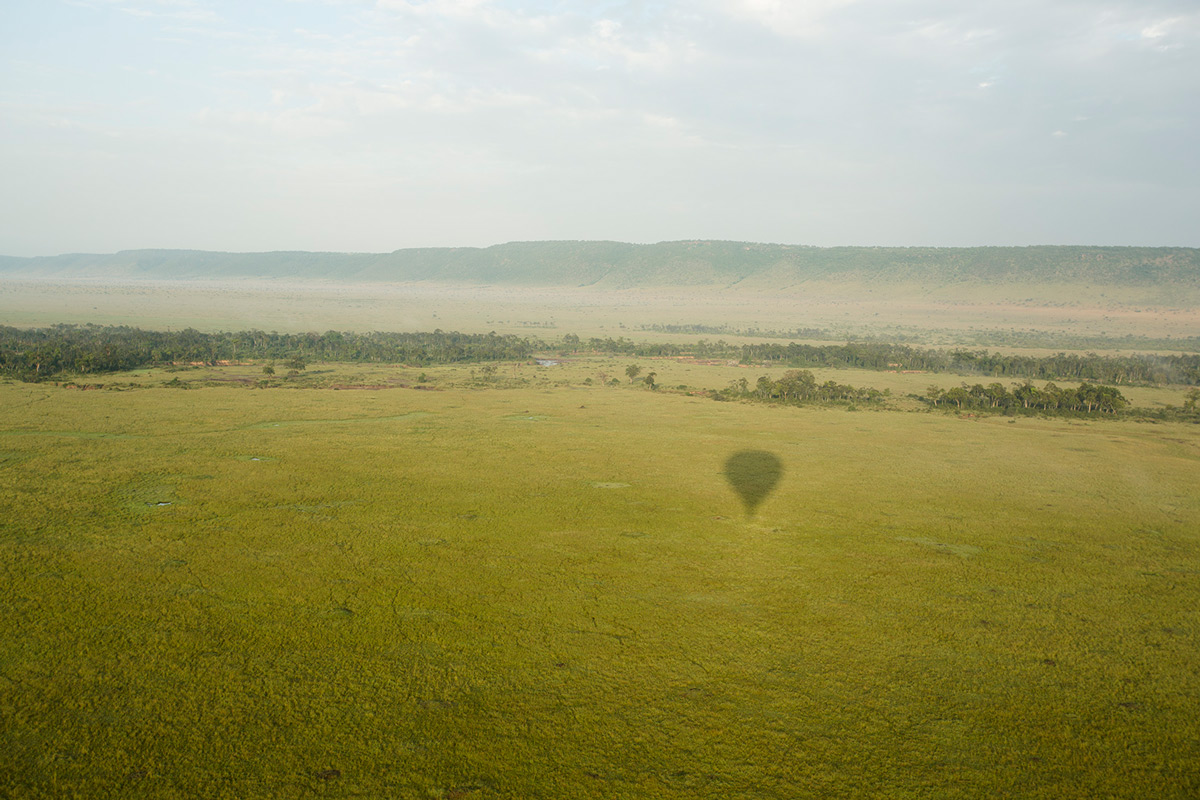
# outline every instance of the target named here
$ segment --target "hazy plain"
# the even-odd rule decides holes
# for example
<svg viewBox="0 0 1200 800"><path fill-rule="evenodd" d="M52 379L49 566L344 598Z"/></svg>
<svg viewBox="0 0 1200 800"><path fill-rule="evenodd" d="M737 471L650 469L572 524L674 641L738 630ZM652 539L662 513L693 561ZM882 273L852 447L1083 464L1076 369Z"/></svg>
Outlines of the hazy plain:
<svg viewBox="0 0 1200 800"><path fill-rule="evenodd" d="M0 319L11 325L32 326L68 322L139 325L158 328L191 326L201 330L434 330L492 331L552 337L570 333L585 336L694 340L695 334L673 336L642 329L654 325L701 325L783 331L811 328L859 336L906 336L933 343L957 344L990 333L1041 332L1049 337L1066 335L1116 339L1127 336L1180 339L1200 336L1200 306L1185 293L1172 297L1129 288L1101 287L1091 292L1076 286L939 287L810 283L778 291L744 288L734 291L677 288L601 291L582 289L357 283L241 281L35 281L25 279L0 281Z"/></svg>

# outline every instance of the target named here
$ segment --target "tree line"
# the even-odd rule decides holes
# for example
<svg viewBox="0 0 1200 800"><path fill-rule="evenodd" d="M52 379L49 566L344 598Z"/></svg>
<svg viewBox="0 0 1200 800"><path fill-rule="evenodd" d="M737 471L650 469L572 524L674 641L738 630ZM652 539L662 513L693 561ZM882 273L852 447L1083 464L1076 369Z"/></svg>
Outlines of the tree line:
<svg viewBox="0 0 1200 800"><path fill-rule="evenodd" d="M1200 385L1200 354L1104 356L1093 353L1034 356L964 349L944 350L918 348L906 345L880 342L855 342L825 345L762 343L736 345L720 340L712 342L703 339L691 344L657 343L639 343L623 338L592 338L584 342L573 336L574 342L564 339L566 345L595 352L642 357L688 357L733 359L745 364L779 365L800 368L843 368L961 374L1048 381L1059 380L1084 381L1120 385Z"/></svg>
<svg viewBox="0 0 1200 800"><path fill-rule="evenodd" d="M842 339L846 337L835 332L817 328L797 328L785 331L752 327L739 329L726 325L682 324L652 324L639 326L638 330L676 334L695 335L724 335L784 339Z"/></svg>
<svg viewBox="0 0 1200 800"><path fill-rule="evenodd" d="M0 325L0 372L24 380L38 381L64 374L92 374L121 371L162 364L272 359L310 361L376 362L424 365L479 361L522 360L532 356L532 342L513 335L456 333L437 330L430 333L339 332L288 334L258 331L204 333L190 328L179 331L153 331L124 326L62 325L29 330Z"/></svg>
<svg viewBox="0 0 1200 800"><path fill-rule="evenodd" d="M940 372L1014 379L1130 385L1200 384L1200 354L1101 356L1093 353L1035 356L994 353L984 350L935 350L881 342L857 342L824 345L768 343L738 344L703 339L689 344L635 342L624 337L583 339L570 333L554 344L510 334L469 334L437 330L423 333L341 332L283 334L258 331L204 333L190 328L179 331L152 331L124 326L62 325L27 330L0 325L0 373L28 380L40 380L66 373L91 374L126 370L156 364L231 361L251 359L399 363L425 365L476 361L525 360L538 351L557 348L565 352L588 352L639 357L699 357L804 369L848 367L871 370Z"/></svg>
<svg viewBox="0 0 1200 800"><path fill-rule="evenodd" d="M1077 387L1057 387L1052 381L1039 388L1029 380L1007 389L1002 383L966 385L944 389L931 385L921 400L930 406L1001 413L1037 413L1059 415L1092 414L1117 414L1128 407L1128 402L1116 387L1085 383ZM778 381L762 375L753 385L745 377L734 381L726 388L712 393L715 400L748 400L791 405L823 404L881 406L891 394L888 390L840 384L831 380L819 383L811 371L805 370L788 370ZM1192 389L1183 407L1185 415L1196 413L1200 390Z"/></svg>
<svg viewBox="0 0 1200 800"><path fill-rule="evenodd" d="M1128 406L1128 402L1116 387L1087 383L1074 387L1059 387L1050 381L1040 388L1028 381L1018 384L1014 384L1011 391L1000 383L966 385L945 389L935 386L929 387L923 400L934 406L953 406L957 408L1000 411L1016 410L1052 413L1066 412L1115 414Z"/></svg>

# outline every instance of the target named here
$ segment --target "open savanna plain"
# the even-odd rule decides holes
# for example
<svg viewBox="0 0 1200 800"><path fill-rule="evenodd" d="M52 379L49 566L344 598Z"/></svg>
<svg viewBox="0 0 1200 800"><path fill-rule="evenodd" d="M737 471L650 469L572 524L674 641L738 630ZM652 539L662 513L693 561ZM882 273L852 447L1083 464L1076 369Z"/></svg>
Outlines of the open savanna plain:
<svg viewBox="0 0 1200 800"><path fill-rule="evenodd" d="M710 287L664 287L605 290L576 287L527 287L411 283L361 284L308 280L125 280L7 279L0 282L0 322L18 326L44 326L59 323L91 323L156 328L298 332L334 330L431 331L435 329L506 333L552 339L571 333L584 337L627 337L645 341L695 341L696 332L670 333L662 328L694 326L717 328L726 340L750 340L738 331L789 331L802 327L840 336L867 336L944 345L1029 347L1054 351L1073 347L1069 339L1087 340L1083 347L1094 350L1195 349L1200 338L1200 291L1189 286L1150 291L1108 286L990 285L948 288L920 284L824 283L817 280L781 289L752 285L729 291Z"/></svg>
<svg viewBox="0 0 1200 800"><path fill-rule="evenodd" d="M19 797L426 797L430 798L1197 797L1200 781L1200 425L1167 421L950 415L901 397L952 376L835 373L838 381L891 388L890 410L776 406L696 397L678 386L718 387L765 370L641 360L662 387L654 392L624 377L629 360L576 358L557 368L505 363L484 380L468 366L425 368L310 364L304 374L263 383L261 365L105 376L103 389L0 382L0 795ZM745 452L779 465L773 490L756 507L745 506L725 462ZM1145 389L1135 405L1180 404L1183 388Z"/></svg>

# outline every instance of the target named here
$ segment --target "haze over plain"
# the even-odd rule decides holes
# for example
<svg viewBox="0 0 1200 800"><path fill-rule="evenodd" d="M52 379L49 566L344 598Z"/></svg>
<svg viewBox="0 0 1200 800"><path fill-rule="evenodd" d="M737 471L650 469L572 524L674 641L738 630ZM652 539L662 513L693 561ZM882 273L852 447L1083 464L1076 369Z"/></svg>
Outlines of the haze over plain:
<svg viewBox="0 0 1200 800"><path fill-rule="evenodd" d="M699 238L823 245L1200 245L1193 216L1199 204L1200 12L1192 2L924 2L720 0L648 3L503 2L499 0L274 0L250 4L205 0L8 0L0 12L0 254L24 256L160 247L231 251L298 250L377 252L420 246L484 246L512 240L599 239L639 242Z"/></svg>

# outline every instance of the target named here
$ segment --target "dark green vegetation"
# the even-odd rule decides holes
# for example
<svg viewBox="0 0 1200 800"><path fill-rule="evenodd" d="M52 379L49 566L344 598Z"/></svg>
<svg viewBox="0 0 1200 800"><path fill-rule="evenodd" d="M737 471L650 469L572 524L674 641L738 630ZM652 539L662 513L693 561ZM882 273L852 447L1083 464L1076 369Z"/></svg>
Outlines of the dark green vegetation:
<svg viewBox="0 0 1200 800"><path fill-rule="evenodd" d="M921 399L933 406L1007 414L1044 415L1089 415L1116 414L1129 406L1128 400L1115 387L1084 383L1076 387L1058 387L1050 382L1040 388L1028 380L1010 390L1000 383L964 385L944 389L935 385L929 387ZM828 404L882 406L889 395L888 391L840 384L832 380L821 382L808 370L789 370L776 381L762 375L752 387L747 379L743 378L713 395L720 400L750 400L791 405ZM1176 418L1200 420L1196 407L1200 390L1193 389L1188 394L1182 408L1171 415ZM1163 412L1151 416L1163 417Z"/></svg>
<svg viewBox="0 0 1200 800"><path fill-rule="evenodd" d="M116 392L0 380L0 797L326 797L531 798L1060 797L1191 798L1200 794L1200 426L1183 423L889 413L715 402L625 381L626 359L605 358L557 367L502 365L514 388L470 365L415 368L310 363L292 390L206 385L222 374L262 377L259 366L140 371ZM726 383L739 368L661 361L641 366L664 382ZM160 388L181 375L193 390Z"/></svg>
<svg viewBox="0 0 1200 800"><path fill-rule="evenodd" d="M736 345L702 340L689 345L637 343L626 339L589 339L568 335L554 344L557 353L571 357L613 355L708 359L722 358L767 366L806 366L918 372L1027 377L1010 390L999 382L949 387L929 386L920 399L934 406L1005 413L1076 414L1115 414L1128 408L1129 402L1116 387L1097 384L1098 379L1129 385L1188 385L1200 381L1200 355L1110 356L1068 354L1040 357L994 354L983 351L939 351L876 343L850 343L843 345ZM257 331L207 334L191 329L167 333L124 327L58 325L45 329L22 329L0 326L0 372L27 381L79 379L154 366L234 364L241 358L268 360L258 384L268 387L276 374L275 358L292 378L310 362L335 362L426 365L523 360L548 347L545 342L512 336L447 333L368 333L282 334ZM826 404L884 406L891 391L818 379L810 371L792 369L776 380L764 375L752 386L747 378L739 378L723 389L707 391L718 400L743 399L795 405ZM1150 416L1189 419L1197 415L1194 396L1181 407L1152 412ZM630 381L657 388L657 372L641 377L641 366L630 364L624 371ZM1034 385L1028 375L1080 381L1079 386ZM482 363L479 374L485 383L496 383L496 364ZM323 379L306 386L329 386L331 381ZM177 376L166 385L186 386Z"/></svg>
<svg viewBox="0 0 1200 800"><path fill-rule="evenodd" d="M966 340L970 345L982 345L1069 350L1099 350L1117 347L1124 349L1200 351L1200 337L1174 338L1162 338L1127 335L1118 337L1084 336L1038 331L1004 331L990 330L985 332L959 333L957 338ZM736 328L726 325L682 324L651 324L639 326L638 330L683 335L714 335L746 338L827 340L856 342L860 337L841 331L813 328L783 330L751 328ZM885 338L889 343L918 342L929 336L913 333L893 332ZM876 340L884 337L869 337Z"/></svg>
<svg viewBox="0 0 1200 800"><path fill-rule="evenodd" d="M811 371L803 370L790 370L777 380L773 381L767 376L760 376L753 387L745 377L715 395L719 399L747 399L795 405L816 404L847 404L862 403L880 405L888 393L873 388L852 386L831 381L819 382Z"/></svg>
<svg viewBox="0 0 1200 800"><path fill-rule="evenodd" d="M946 404L961 408L1001 411L1054 412L1065 411L1090 414L1094 412L1114 414L1128 406L1126 399L1113 387L1085 383L1073 388L1059 388L1050 382L1039 388L1029 381L1015 386L1011 392L1001 384L994 382L985 387L982 383L943 390L935 386L929 388L926 397L932 405ZM1184 409L1189 411L1194 404L1194 389L1188 405Z"/></svg>
<svg viewBox="0 0 1200 800"><path fill-rule="evenodd" d="M967 350L938 350L875 342L820 345L762 343L741 345L703 340L689 344L641 343L624 338L584 339L569 334L553 344L512 335L444 333L355 333L331 331L321 334L281 334L258 331L204 333L191 329L173 332L150 331L126 327L59 325L38 330L0 326L0 372L25 380L43 380L72 374L89 375L181 362L234 362L240 359L290 359L359 362L432 364L523 359L552 346L561 354L602 354L648 357L685 357L735 359L743 363L797 367L844 367L872 370L903 370L1045 380L1087 381L1125 385L1200 385L1200 354L1109 356L1061 353L1041 357Z"/></svg>
<svg viewBox="0 0 1200 800"><path fill-rule="evenodd" d="M936 386L930 386L924 398L933 406L944 405L959 408L1005 412L1056 413L1061 412L1115 414L1128 406L1127 401L1115 387L1084 383L1077 387L1061 388L1049 383L1040 388L1029 382L1017 385L1010 391L1000 383L994 382L985 387L981 384L943 389ZM720 399L751 399L797 405L812 403L857 403L880 404L887 395L877 389L848 386L831 380L820 383L808 370L790 370L776 381L762 375L752 389L748 380L743 378L719 394ZM1184 405L1183 412L1194 412L1198 391L1193 389Z"/></svg>
<svg viewBox="0 0 1200 800"><path fill-rule="evenodd" d="M150 365L197 362L212 363L248 358L267 359L293 359L299 367L309 360L416 364L420 365L529 358L533 350L530 342L517 337L437 331L430 333L357 333L330 331L323 334L285 334L248 331L233 333L204 333L191 329L172 332L152 331L123 327L57 325L51 328L29 330L0 326L0 372L26 380L40 380L67 374L91 375L130 370Z"/></svg>
<svg viewBox="0 0 1200 800"><path fill-rule="evenodd" d="M301 252L235 253L159 250L124 251L113 255L78 254L36 258L0 258L0 273L46 277L107 277L168 279L250 277L379 282L427 281L532 286L592 286L611 289L641 286L729 286L743 282L782 289L804 281L836 279L893 282L917 281L943 285L961 282L1003 283L1007 282L1196 287L1200 277L1200 250L1187 248L1087 247L1058 246L950 248L816 247L717 241L689 241L639 245L614 242L563 241L510 243L484 248L433 248L400 250L387 254L358 254Z"/></svg>

